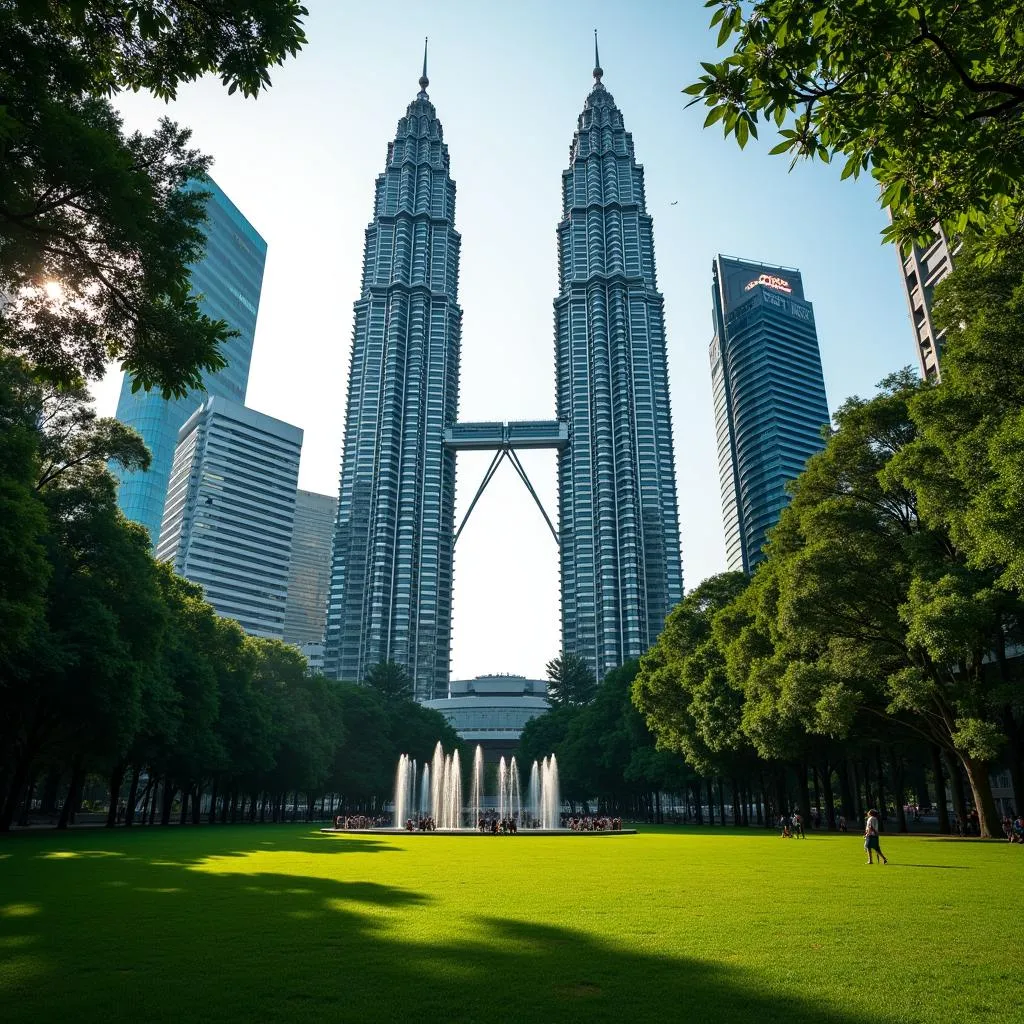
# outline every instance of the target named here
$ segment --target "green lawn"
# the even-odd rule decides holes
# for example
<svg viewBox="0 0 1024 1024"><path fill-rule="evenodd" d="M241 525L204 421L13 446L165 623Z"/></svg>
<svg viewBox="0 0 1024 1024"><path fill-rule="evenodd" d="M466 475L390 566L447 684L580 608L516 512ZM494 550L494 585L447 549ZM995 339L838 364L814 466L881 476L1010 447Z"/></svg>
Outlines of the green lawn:
<svg viewBox="0 0 1024 1024"><path fill-rule="evenodd" d="M0 1018L4 1021L260 1022L273 1020L452 1021L788 1021L1021 1021L1024 1017L1024 849L1000 844L884 836L889 866L866 867L859 837L817 835L789 842L761 832L651 830L636 836L504 837L326 837L303 825L16 835L0 841Z"/></svg>

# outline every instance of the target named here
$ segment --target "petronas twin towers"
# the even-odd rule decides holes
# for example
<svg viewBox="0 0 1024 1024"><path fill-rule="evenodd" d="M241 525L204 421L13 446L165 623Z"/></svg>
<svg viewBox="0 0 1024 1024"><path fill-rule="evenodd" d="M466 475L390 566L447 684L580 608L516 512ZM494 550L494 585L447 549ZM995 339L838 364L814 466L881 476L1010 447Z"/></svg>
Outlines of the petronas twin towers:
<svg viewBox="0 0 1024 1024"><path fill-rule="evenodd" d="M599 676L644 651L657 638L669 610L683 595L662 297L657 289L651 216L646 211L643 172L615 101L604 85L595 47L594 85L580 114L562 184L563 218L558 226L559 294L555 300L556 419L552 422L457 424L462 316L457 297L460 238L454 227L455 189L440 121L428 96L425 61L419 92L401 119L376 188L373 219L366 232L362 285L355 316L325 650L325 671L336 679L360 680L378 662L393 660L408 668L418 700L441 697L447 692L451 634L456 450L489 449L519 465L514 449L548 447L558 450L559 524L563 650L584 656Z"/></svg>

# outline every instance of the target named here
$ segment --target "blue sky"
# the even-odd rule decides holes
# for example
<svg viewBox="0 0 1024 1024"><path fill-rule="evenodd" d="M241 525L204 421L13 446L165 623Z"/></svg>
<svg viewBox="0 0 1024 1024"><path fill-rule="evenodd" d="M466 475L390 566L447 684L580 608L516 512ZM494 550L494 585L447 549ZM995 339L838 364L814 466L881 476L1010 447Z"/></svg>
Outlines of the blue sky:
<svg viewBox="0 0 1024 1024"><path fill-rule="evenodd" d="M554 410L553 320L561 175L580 110L592 83L593 28L599 29L604 82L617 101L645 169L648 208L654 219L658 280L665 302L685 581L688 590L725 566L708 356L711 333L710 266L716 252L799 268L815 311L830 408L852 394L869 395L881 377L916 360L895 253L878 239L886 220L870 180L839 183L839 166L804 165L789 173L787 157L768 157L771 135L741 152L716 126L704 132L701 108L687 108L681 90L717 52L701 0L492 4L393 0L385 5L309 0L308 48L273 74L274 87L255 102L231 96L213 79L187 87L170 107L141 94L118 98L128 129L148 129L164 113L193 129L193 144L214 157L213 176L268 241L269 249L247 403L305 429L300 487L336 494L352 321L374 184L400 116L417 91L424 36L430 35L429 92L442 121L458 191L455 223L463 238L459 299L464 311L460 419L551 418ZM503 466L478 506L456 549L452 678L499 671L539 676L559 645L558 573L554 541L511 467ZM557 511L554 455L526 452L523 460L552 517ZM457 519L467 506L487 466L488 455L459 456ZM101 412L113 413L120 377L114 371L95 389Z"/></svg>

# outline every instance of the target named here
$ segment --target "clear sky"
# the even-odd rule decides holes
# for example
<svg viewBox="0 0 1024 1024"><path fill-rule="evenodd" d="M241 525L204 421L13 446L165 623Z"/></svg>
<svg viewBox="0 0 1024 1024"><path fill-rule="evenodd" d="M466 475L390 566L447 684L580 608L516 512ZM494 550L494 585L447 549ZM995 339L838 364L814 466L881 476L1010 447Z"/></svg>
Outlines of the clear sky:
<svg viewBox="0 0 1024 1024"><path fill-rule="evenodd" d="M742 152L715 127L704 131L702 110L686 107L681 91L717 52L701 0L558 0L500 4L453 0L391 0L386 4L309 0L308 47L273 73L273 89L254 102L230 95L213 79L185 88L170 108L142 94L118 99L128 129L148 129L164 114L193 129L193 143L216 160L212 174L270 245L246 404L304 428L300 487L336 495L354 301L358 295L365 228L371 216L373 188L398 120L417 91L424 36L430 36L429 93L442 121L457 187L456 226L463 238L459 300L464 309L460 420L554 417L554 296L561 179L576 121L592 82L593 28L599 29L604 82L617 101L645 169L648 210L653 215L659 287L664 293L685 582L687 590L725 567L708 352L711 335L711 259L716 252L799 268L816 317L830 408L852 394L869 395L885 374L917 361L895 254L878 239L885 222L870 181L839 182L839 168L814 163L788 173L788 158L767 156L773 142L752 143ZM507 671L539 677L560 646L556 544L511 467L505 465L482 498L456 548L452 678ZM554 452L524 453L523 461L552 518L557 514ZM459 455L457 522L473 496L490 456L477 453ZM121 376L115 370L95 388L101 413L113 414Z"/></svg>

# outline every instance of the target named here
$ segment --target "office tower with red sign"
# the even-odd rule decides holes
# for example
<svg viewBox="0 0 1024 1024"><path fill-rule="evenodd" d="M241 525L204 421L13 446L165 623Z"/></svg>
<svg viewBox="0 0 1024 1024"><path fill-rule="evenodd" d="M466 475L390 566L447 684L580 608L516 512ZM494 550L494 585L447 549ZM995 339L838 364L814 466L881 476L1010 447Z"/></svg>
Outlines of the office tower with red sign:
<svg viewBox="0 0 1024 1024"><path fill-rule="evenodd" d="M813 309L804 296L800 271L718 255L712 263L714 331L710 354L728 569L751 572L763 558L762 549L768 532L789 500L785 485L799 475L810 457L824 448L823 430L829 417Z"/></svg>

